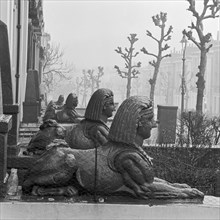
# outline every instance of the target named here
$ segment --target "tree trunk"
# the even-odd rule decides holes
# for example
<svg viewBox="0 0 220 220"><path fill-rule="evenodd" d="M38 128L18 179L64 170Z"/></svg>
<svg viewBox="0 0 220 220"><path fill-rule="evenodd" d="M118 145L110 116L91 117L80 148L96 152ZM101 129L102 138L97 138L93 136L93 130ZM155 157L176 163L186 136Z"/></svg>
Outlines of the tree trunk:
<svg viewBox="0 0 220 220"><path fill-rule="evenodd" d="M154 70L153 78L150 84L151 85L150 92L150 98L152 101L154 106L154 96L156 83L157 77L159 70L160 63L157 63Z"/></svg>
<svg viewBox="0 0 220 220"><path fill-rule="evenodd" d="M129 98L130 97L131 85L131 78L130 73L127 79L127 89L126 98Z"/></svg>
<svg viewBox="0 0 220 220"><path fill-rule="evenodd" d="M205 85L205 81L204 78L206 69L207 57L207 53L205 48L203 48L201 49L201 53L200 62L199 71L197 75L198 79L196 84L197 84L198 91L197 94L197 98L196 109L197 113L202 114L203 112L203 101Z"/></svg>

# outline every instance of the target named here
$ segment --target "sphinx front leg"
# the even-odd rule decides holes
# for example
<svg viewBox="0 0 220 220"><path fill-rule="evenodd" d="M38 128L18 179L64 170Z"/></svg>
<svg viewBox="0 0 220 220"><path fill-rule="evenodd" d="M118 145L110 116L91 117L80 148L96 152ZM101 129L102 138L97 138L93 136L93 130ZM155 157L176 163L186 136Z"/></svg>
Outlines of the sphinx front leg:
<svg viewBox="0 0 220 220"><path fill-rule="evenodd" d="M134 193L138 197L144 199L170 199L175 198L182 199L201 198L205 197L203 193L196 189L191 188L187 185L175 184L170 183L164 180L158 178L154 178L152 169L147 162L141 158L138 154L125 154L118 156L118 160L115 164L118 170L121 174L124 181L125 186L129 187Z"/></svg>
<svg viewBox="0 0 220 220"><path fill-rule="evenodd" d="M149 163L145 163L147 162L143 160L142 159L139 154L135 153L129 154L131 153L124 153L120 155L119 155L116 160L115 162L115 166L121 175L125 186L129 188L132 193L135 197L144 199L148 199L151 192L150 187L149 189L145 187L144 188L145 184L149 183L149 184L153 182L154 176L153 171L151 167L149 167Z"/></svg>
<svg viewBox="0 0 220 220"><path fill-rule="evenodd" d="M162 181L157 181L157 180L150 184L144 184L146 185L142 186L142 189L148 191L150 190L151 192L150 196L153 198L160 199L174 199L172 198L179 199L192 199L194 198L203 199L204 195L203 193L198 190L194 188L188 187L181 187L178 185L176 186L166 182Z"/></svg>

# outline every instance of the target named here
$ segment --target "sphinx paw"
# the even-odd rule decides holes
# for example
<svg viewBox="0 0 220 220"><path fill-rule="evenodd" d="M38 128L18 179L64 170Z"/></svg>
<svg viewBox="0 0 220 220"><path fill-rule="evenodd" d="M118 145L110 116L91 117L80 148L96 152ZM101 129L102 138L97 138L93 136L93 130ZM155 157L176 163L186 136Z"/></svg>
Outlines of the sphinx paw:
<svg viewBox="0 0 220 220"><path fill-rule="evenodd" d="M67 186L65 190L65 196L72 197L73 196L77 196L78 195L78 191L75 187L71 186Z"/></svg>

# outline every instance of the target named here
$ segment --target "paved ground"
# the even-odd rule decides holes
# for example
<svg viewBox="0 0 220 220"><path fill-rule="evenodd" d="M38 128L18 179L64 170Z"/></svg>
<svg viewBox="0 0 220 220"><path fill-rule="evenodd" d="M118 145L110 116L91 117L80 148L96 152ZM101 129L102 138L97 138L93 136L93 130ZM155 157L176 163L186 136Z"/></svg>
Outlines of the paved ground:
<svg viewBox="0 0 220 220"><path fill-rule="evenodd" d="M191 203L187 202L183 203L163 203L155 205L153 204L136 204L132 203L126 204L107 203L101 199L99 203L94 203L85 201L77 202L72 199L61 202L49 198L43 201L41 200L29 202L15 200L2 202L0 204L0 214L1 220L14 219L31 219L35 220L52 219L62 220L71 219L83 220L90 219L100 220L98 219L108 220L113 219L128 220L155 219L162 220L160 219L179 220L188 219L193 220L197 219L206 220L220 220L220 198L210 196L206 196L203 203Z"/></svg>

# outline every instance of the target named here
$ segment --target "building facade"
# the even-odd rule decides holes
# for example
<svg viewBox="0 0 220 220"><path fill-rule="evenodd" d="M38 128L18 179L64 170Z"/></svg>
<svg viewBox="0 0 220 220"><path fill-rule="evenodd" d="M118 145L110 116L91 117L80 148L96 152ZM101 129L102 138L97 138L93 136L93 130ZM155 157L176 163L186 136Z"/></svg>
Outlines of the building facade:
<svg viewBox="0 0 220 220"><path fill-rule="evenodd" d="M42 72L43 52L42 40L44 33L43 8L42 4L43 4L42 0L11 0L9 1L0 1L0 49L1 53L0 58L0 63L2 87L2 103L0 103L3 107L3 113L6 114L12 115L13 124L9 136L9 144L16 144L18 140L18 131L20 123L24 122L28 123L33 122L37 122L41 106L41 93L40 89Z"/></svg>

